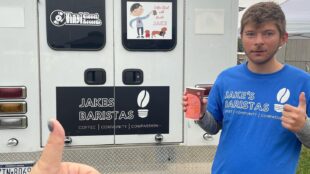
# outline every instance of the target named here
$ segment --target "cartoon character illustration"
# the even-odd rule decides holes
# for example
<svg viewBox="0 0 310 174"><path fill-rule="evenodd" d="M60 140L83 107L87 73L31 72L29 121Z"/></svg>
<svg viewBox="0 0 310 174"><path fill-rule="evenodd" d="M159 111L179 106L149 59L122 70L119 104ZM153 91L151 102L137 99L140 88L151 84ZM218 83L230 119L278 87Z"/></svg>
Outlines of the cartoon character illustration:
<svg viewBox="0 0 310 174"><path fill-rule="evenodd" d="M153 38L157 36L155 35L158 35L164 37L166 33L167 29L166 27L162 27L160 31L152 31L151 37Z"/></svg>
<svg viewBox="0 0 310 174"><path fill-rule="evenodd" d="M150 30L145 30L145 38L150 38Z"/></svg>
<svg viewBox="0 0 310 174"><path fill-rule="evenodd" d="M133 23L136 22L137 34L138 34L137 38L144 38L144 31L143 20L148 18L153 12L154 16L156 14L152 11L145 16L141 17L144 11L144 10L143 6L139 3L134 3L131 7L130 9L131 15L136 17L129 22L129 25L132 29L133 27Z"/></svg>

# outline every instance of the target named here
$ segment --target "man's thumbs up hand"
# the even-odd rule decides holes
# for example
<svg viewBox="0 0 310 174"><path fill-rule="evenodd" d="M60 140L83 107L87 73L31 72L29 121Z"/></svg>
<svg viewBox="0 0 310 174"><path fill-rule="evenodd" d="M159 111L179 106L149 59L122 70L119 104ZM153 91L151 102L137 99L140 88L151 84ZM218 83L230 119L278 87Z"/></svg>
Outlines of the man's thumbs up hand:
<svg viewBox="0 0 310 174"><path fill-rule="evenodd" d="M284 105L284 108L282 114L282 119L281 117L282 122L282 126L295 133L300 131L304 126L305 125L307 116L306 111L306 101L305 94L306 93L302 92L299 97L299 103L297 107L292 106L288 104Z"/></svg>
<svg viewBox="0 0 310 174"><path fill-rule="evenodd" d="M61 124L56 120L51 120L48 125L51 132L47 143L42 153L40 158L32 169L30 174L100 174L97 170L90 166L84 164L78 163L66 162L62 162L62 156L64 148L64 143L65 133L63 128Z"/></svg>

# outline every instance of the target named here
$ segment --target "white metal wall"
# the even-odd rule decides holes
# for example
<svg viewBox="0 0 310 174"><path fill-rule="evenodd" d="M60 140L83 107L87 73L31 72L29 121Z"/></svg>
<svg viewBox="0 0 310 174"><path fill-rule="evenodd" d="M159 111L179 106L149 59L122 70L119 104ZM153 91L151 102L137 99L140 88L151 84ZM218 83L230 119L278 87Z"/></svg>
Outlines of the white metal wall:
<svg viewBox="0 0 310 174"><path fill-rule="evenodd" d="M210 0L187 0L185 7L186 11L185 26L185 61L184 80L185 87L194 86L197 84L213 84L218 74L225 69L231 66L236 65L237 61L237 29L238 7L238 0L233 0L229 1L225 0L220 0L216 1ZM187 145L216 145L218 142L218 135L211 137L207 140L202 137L205 133L200 127L191 120L185 120L185 141Z"/></svg>
<svg viewBox="0 0 310 174"><path fill-rule="evenodd" d="M0 0L0 58L0 87L15 87L26 86L26 99L12 99L0 100L0 102L15 101L19 102L24 100L27 104L27 112L24 114L0 114L0 116L7 116L13 118L22 115L26 115L28 122L28 127L25 129L6 129L0 130L0 152L15 152L26 151L28 152L40 150L40 119L39 84L38 51L38 45L37 2L32 0L17 0L13 1L9 0ZM19 142L14 146L8 146L8 140L14 138Z"/></svg>

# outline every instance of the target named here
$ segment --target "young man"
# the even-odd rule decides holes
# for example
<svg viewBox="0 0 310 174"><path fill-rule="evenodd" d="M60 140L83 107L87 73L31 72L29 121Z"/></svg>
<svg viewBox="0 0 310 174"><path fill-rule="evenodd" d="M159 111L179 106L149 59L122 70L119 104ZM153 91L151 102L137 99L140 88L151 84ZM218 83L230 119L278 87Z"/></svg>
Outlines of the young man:
<svg viewBox="0 0 310 174"><path fill-rule="evenodd" d="M208 101L203 101L204 105L207 102L207 111L203 111L202 116L198 123L207 133L216 134L220 129L222 130L212 169L212 174L294 174L296 170L301 148L301 143L310 148L310 119L308 118L310 110L310 75L292 66L281 63L274 57L278 49L287 42L288 36L285 29L286 25L285 17L279 5L272 2L261 2L250 7L244 14L241 21L241 38L248 60L246 63L230 68L222 72L218 77L209 95ZM184 95L184 111L186 111L187 101L186 95Z"/></svg>

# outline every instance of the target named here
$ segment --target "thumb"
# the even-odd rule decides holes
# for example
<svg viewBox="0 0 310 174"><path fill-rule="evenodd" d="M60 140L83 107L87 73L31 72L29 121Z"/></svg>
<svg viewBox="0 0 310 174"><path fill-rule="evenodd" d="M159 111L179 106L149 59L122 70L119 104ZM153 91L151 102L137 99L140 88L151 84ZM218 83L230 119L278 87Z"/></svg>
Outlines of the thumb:
<svg viewBox="0 0 310 174"><path fill-rule="evenodd" d="M60 169L62 159L62 155L64 147L64 143L65 133L63 128L60 123L57 120L53 119L49 121L48 126L51 132L48 139L47 143L42 153L40 158L35 167L36 167L40 170L49 170L51 174L57 173Z"/></svg>
<svg viewBox="0 0 310 174"><path fill-rule="evenodd" d="M306 111L306 102L305 93L303 92L302 91L299 97L299 103L298 108L299 108Z"/></svg>

